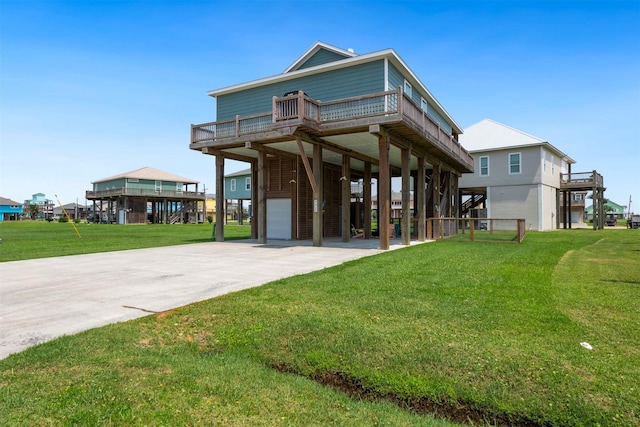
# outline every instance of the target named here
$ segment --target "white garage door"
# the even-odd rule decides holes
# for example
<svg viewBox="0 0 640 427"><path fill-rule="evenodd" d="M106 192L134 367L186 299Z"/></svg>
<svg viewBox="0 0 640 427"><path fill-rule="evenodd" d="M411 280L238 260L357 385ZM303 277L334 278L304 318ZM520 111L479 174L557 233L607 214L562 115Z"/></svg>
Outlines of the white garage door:
<svg viewBox="0 0 640 427"><path fill-rule="evenodd" d="M291 199L267 199L267 239L291 239Z"/></svg>
<svg viewBox="0 0 640 427"><path fill-rule="evenodd" d="M572 212L571 215L571 222L574 223L579 223L581 219L581 217L580 212Z"/></svg>

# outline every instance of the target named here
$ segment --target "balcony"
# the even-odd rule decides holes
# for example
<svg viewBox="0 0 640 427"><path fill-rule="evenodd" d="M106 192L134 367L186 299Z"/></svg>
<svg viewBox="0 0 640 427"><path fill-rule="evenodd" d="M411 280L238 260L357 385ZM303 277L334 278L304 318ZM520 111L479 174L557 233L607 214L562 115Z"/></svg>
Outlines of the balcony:
<svg viewBox="0 0 640 427"><path fill-rule="evenodd" d="M173 190L156 190L133 188L124 188L116 188L94 191L86 191L86 196L87 200L116 198L121 196L136 197L176 199L183 200L204 200L205 196L204 192L179 191Z"/></svg>
<svg viewBox="0 0 640 427"><path fill-rule="evenodd" d="M588 172L566 173L561 174L560 181L560 189L568 191L586 191L598 189L603 189L603 176L595 171Z"/></svg>
<svg viewBox="0 0 640 427"><path fill-rule="evenodd" d="M400 88L396 90L326 102L317 101L300 92L284 97L274 97L272 103L272 111L254 115L191 126L191 149L198 150L208 147L221 149L242 147L246 142L281 142L292 139L292 133L299 129L311 135L321 138L329 136L363 133L368 132L371 125L380 125L427 154L453 165L463 172L473 171L473 158L458 142L455 138L443 129L417 105Z"/></svg>

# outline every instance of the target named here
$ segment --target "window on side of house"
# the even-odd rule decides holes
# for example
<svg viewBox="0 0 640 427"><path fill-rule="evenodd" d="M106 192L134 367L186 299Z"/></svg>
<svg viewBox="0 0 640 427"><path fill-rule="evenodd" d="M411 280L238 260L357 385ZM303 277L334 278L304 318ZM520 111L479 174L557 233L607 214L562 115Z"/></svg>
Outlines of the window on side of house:
<svg viewBox="0 0 640 427"><path fill-rule="evenodd" d="M251 189L251 177L246 177L245 180L245 190L250 191Z"/></svg>
<svg viewBox="0 0 640 427"><path fill-rule="evenodd" d="M509 174L520 174L521 172L521 153L510 153L508 157L509 157Z"/></svg>
<svg viewBox="0 0 640 427"><path fill-rule="evenodd" d="M552 154L550 163L551 165L551 175L553 176L555 173L555 163L554 165L555 159L553 155Z"/></svg>
<svg viewBox="0 0 640 427"><path fill-rule="evenodd" d="M482 176L489 176L489 157L487 156L483 156L479 158L479 171L480 169L479 175Z"/></svg>
<svg viewBox="0 0 640 427"><path fill-rule="evenodd" d="M182 186L183 184L179 182L176 182L176 192L181 193L182 191Z"/></svg>
<svg viewBox="0 0 640 427"><path fill-rule="evenodd" d="M236 179L231 179L230 182L230 190L231 192L235 192L236 190Z"/></svg>
<svg viewBox="0 0 640 427"><path fill-rule="evenodd" d="M404 83L404 91L411 99L412 95L412 86L405 78Z"/></svg>
<svg viewBox="0 0 640 427"><path fill-rule="evenodd" d="M425 113L428 112L428 103L422 96L421 98L421 108Z"/></svg>
<svg viewBox="0 0 640 427"><path fill-rule="evenodd" d="M162 181L155 180L155 190L156 192L160 192L162 189Z"/></svg>

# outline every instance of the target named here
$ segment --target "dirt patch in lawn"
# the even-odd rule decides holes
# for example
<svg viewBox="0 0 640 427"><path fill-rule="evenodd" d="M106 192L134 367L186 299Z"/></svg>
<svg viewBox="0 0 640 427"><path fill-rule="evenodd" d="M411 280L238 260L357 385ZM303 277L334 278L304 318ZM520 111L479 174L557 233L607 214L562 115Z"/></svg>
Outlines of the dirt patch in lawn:
<svg viewBox="0 0 640 427"><path fill-rule="evenodd" d="M512 414L496 414L482 408L474 408L462 402L445 402L423 397L402 397L387 393L382 393L372 389L363 384L361 380L345 373L333 371L325 371L308 376L308 378L318 383L338 390L347 394L355 399L377 402L390 402L405 410L414 412L421 415L429 415L457 423L475 425L510 426L516 425L526 427L544 427L553 425L553 423L530 419L526 417ZM300 375L287 366L281 364L273 367L278 371L291 374Z"/></svg>

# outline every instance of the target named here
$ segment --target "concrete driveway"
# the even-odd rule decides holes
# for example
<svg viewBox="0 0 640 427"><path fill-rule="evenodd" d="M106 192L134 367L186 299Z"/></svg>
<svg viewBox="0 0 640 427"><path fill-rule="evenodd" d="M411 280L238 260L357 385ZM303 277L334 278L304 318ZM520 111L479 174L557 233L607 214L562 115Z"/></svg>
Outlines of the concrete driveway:
<svg viewBox="0 0 640 427"><path fill-rule="evenodd" d="M312 247L311 242L271 241L264 246L252 241L218 242L30 260L0 263L0 359L31 346L62 336L113 323L132 319L263 284L278 279L321 269L355 259L380 253L378 240L357 239L347 243L325 240L323 247ZM390 250L402 247L397 240L391 244Z"/></svg>

